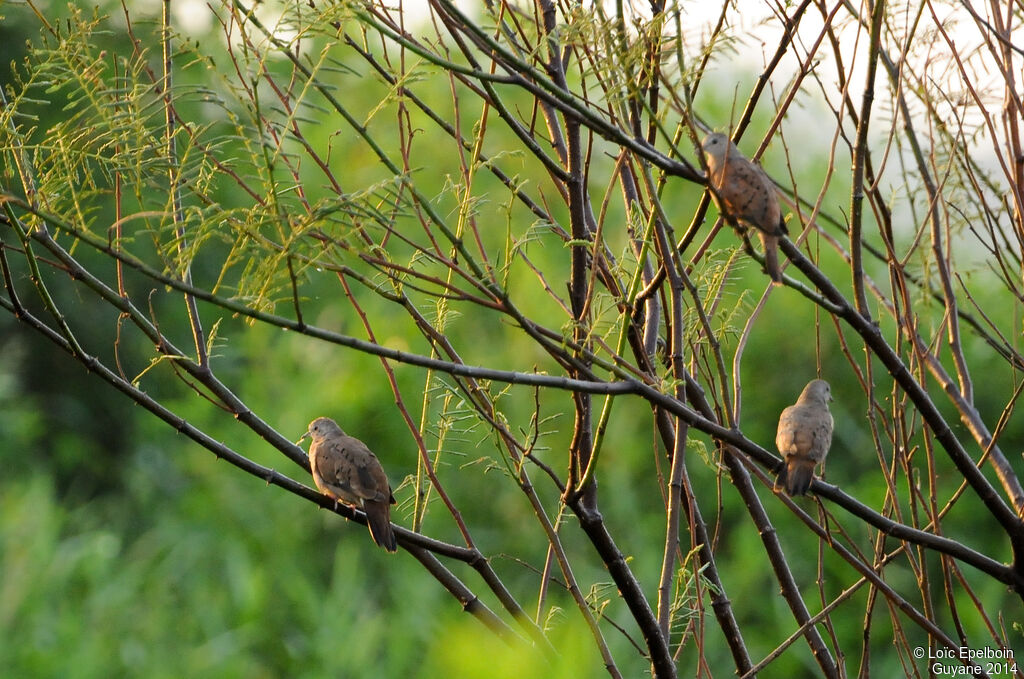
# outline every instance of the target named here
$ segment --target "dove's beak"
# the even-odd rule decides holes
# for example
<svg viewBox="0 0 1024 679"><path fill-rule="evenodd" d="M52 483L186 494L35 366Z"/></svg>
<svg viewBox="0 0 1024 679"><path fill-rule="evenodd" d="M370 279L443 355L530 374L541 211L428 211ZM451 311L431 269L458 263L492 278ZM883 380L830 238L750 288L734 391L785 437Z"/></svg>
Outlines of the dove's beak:
<svg viewBox="0 0 1024 679"><path fill-rule="evenodd" d="M309 431L306 431L294 444L298 445L304 440L310 437L311 435Z"/></svg>

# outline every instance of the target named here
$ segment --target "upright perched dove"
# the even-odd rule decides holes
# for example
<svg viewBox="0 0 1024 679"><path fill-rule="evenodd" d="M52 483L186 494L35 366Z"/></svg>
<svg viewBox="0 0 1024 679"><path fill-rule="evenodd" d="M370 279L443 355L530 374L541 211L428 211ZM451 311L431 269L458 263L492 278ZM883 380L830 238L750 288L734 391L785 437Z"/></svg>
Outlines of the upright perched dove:
<svg viewBox="0 0 1024 679"><path fill-rule="evenodd" d="M765 257L765 267L774 284L782 284L782 276L778 259L778 238L787 232L777 200L775 186L763 170L744 156L724 133L715 133L707 136L702 143L702 148L707 160L709 171L709 181L717 194L716 199L723 214L730 222L742 222L754 226L763 246Z"/></svg>
<svg viewBox="0 0 1024 679"><path fill-rule="evenodd" d="M353 437L346 435L331 418L319 417L311 422L302 438L312 437L309 456L312 475L316 486L321 492L335 500L351 505L365 512L370 533L375 543L390 552L395 552L398 546L390 522L390 505L395 503L387 477L379 461L364 443Z"/></svg>
<svg viewBox="0 0 1024 679"><path fill-rule="evenodd" d="M784 409L780 417L777 433L776 444L785 461L785 467L780 473L776 485L781 484L789 495L803 495L810 487L815 466L825 459L831 443L833 428L833 419L827 404L832 400L829 383L820 379L815 379L807 384L796 403Z"/></svg>

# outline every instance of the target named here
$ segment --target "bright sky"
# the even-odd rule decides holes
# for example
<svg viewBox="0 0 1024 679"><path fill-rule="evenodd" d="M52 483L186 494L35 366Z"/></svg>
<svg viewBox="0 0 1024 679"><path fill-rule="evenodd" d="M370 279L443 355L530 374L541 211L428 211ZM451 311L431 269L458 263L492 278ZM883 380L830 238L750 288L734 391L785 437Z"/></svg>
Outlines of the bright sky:
<svg viewBox="0 0 1024 679"><path fill-rule="evenodd" d="M982 91L994 92L986 108L998 115L1002 94L998 67L983 45L983 36L963 3L927 3L916 31L910 63L918 71L928 70L925 83L949 99L950 118L957 109L953 103L965 100L966 92L953 51L936 28L934 10L956 44L956 52L963 57L972 84ZM776 4L767 0L735 0L729 12L733 54L712 64L708 80L722 87L734 88L741 107L754 81L772 55L781 36L781 20L772 12ZM773 91L780 97L819 36L824 21L818 10L812 5L802 19L793 49L789 49L772 80ZM845 72L850 75L851 95L856 102L861 98L865 76L862 66L868 38L866 30L858 30L845 9L840 9L840 43ZM718 18L722 4L705 0L679 0L679 6L685 13L683 20L687 53L696 57ZM831 138L834 121L820 125L821 114L830 115L813 83L805 80L801 104L788 109L787 128L817 132L824 139ZM176 23L184 34L204 32L214 21L207 0L174 0L171 5ZM830 100L837 100L837 77L830 45L817 50L818 62L815 69ZM908 32L919 5L890 0L891 29L901 41ZM266 25L274 25L282 7L307 0L241 0L253 7ZM388 0L391 6L404 6L409 30L428 18L427 0ZM649 17L648 1L625 0L625 5L642 18ZM159 15L161 0L135 0L134 6ZM481 11L481 0L455 0L455 4L470 14ZM887 77L880 70L876 98L889 99ZM979 110L968 110L968 128L982 124ZM615 1L603 0L610 13L614 12ZM1015 42L1024 46L1024 30L1020 30ZM762 99L760 107L771 107L771 97ZM712 121L716 127L726 127L730 121ZM977 8L988 21L988 6ZM886 45L892 54L895 42L891 38ZM789 13L794 7L784 2ZM533 3L521 0L528 7Z"/></svg>

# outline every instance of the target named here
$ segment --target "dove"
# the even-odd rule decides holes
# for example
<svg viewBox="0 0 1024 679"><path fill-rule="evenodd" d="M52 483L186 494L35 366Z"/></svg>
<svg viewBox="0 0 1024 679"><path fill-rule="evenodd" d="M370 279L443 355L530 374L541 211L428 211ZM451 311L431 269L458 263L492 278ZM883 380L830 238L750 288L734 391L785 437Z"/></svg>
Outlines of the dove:
<svg viewBox="0 0 1024 679"><path fill-rule="evenodd" d="M781 414L777 431L776 444L786 464L779 474L776 486L782 485L789 496L805 494L809 488L815 467L825 459L830 447L833 430L833 418L827 405L832 399L829 383L819 378L808 383L795 404L785 408Z"/></svg>
<svg viewBox="0 0 1024 679"><path fill-rule="evenodd" d="M760 166L748 160L724 133L708 134L701 144L708 164L708 181L715 190L714 196L721 212L731 223L740 222L754 226L764 249L766 271L775 285L782 285L782 276L778 258L778 238L787 232L778 202L774 184Z"/></svg>
<svg viewBox="0 0 1024 679"><path fill-rule="evenodd" d="M396 538L390 523L390 505L395 502L387 477L378 459L362 441L347 435L331 418L319 417L310 423L307 431L300 440L310 437L309 458L312 475L316 486L322 493L335 500L361 509L366 515L369 531L375 543L389 552L395 552L397 548Z"/></svg>

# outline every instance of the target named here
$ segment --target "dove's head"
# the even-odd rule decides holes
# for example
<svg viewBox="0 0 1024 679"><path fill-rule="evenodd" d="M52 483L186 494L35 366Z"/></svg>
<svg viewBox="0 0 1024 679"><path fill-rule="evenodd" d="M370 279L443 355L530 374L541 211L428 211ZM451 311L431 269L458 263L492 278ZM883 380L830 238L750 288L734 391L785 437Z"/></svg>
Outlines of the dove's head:
<svg viewBox="0 0 1024 679"><path fill-rule="evenodd" d="M821 379L815 379L808 383L801 394L800 401L810 401L819 403L826 405L833 400L829 383Z"/></svg>
<svg viewBox="0 0 1024 679"><path fill-rule="evenodd" d="M727 157L734 146L727 135L720 133L713 133L706 136L701 145L702 150L708 158L719 162L720 163Z"/></svg>
<svg viewBox="0 0 1024 679"><path fill-rule="evenodd" d="M327 417L319 417L312 421L308 426L307 431L300 440L307 438L311 438L315 442L336 434L344 434L335 421Z"/></svg>

